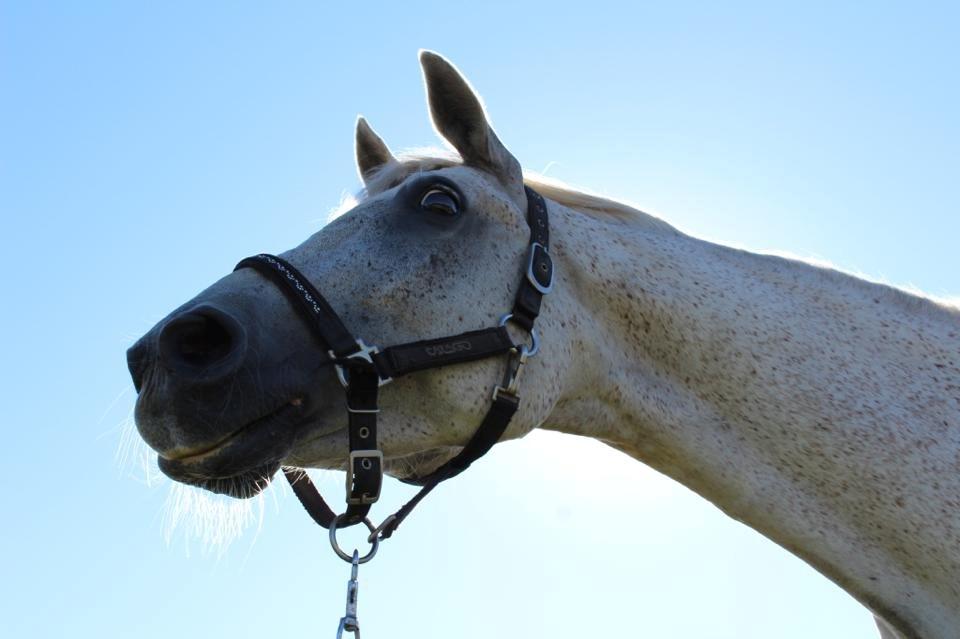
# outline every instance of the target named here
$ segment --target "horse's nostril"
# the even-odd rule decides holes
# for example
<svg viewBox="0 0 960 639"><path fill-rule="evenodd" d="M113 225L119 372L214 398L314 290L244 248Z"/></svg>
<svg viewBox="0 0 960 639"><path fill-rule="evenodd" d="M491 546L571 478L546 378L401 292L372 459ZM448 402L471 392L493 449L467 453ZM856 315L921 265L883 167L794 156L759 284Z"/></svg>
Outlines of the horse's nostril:
<svg viewBox="0 0 960 639"><path fill-rule="evenodd" d="M209 317L200 315L193 315L178 319L172 327L172 332L167 332L167 336L174 334L174 340L172 345L176 352L176 356L188 364L203 365L218 361L229 353L231 342L230 335L220 324Z"/></svg>
<svg viewBox="0 0 960 639"><path fill-rule="evenodd" d="M243 331L239 324L232 316L211 307L200 307L173 318L162 329L159 338L160 359L169 368L181 374L200 371L228 360L239 348L243 340Z"/></svg>

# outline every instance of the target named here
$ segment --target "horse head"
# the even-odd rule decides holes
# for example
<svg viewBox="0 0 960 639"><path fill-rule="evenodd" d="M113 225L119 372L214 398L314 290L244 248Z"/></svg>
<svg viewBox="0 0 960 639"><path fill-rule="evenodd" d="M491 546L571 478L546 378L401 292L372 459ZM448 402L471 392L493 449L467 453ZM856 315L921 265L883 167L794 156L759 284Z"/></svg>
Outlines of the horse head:
<svg viewBox="0 0 960 639"><path fill-rule="evenodd" d="M480 100L454 66L436 54L424 52L421 57L431 116L436 129L459 153L460 159L398 160L361 117L356 124L356 160L365 187L358 205L282 256L322 293L352 332L369 343L393 344L490 327L511 305L519 277L528 257L527 201L520 164L500 142L487 120ZM282 465L342 469L347 448L347 413L333 360L281 292L254 269L239 269L218 281L160 321L128 351L128 364L137 390L136 423L143 438L158 454L161 471L176 480L240 498L258 494ZM501 377L503 365L494 359L424 371L397 380L381 394L379 436L386 471L399 477L422 476L447 460L467 442L489 406L492 385ZM529 366L524 379L538 390L524 397L524 407L504 437L519 437L541 420L560 391L557 377L540 366ZM518 341L530 338L520 328L510 326ZM556 340L543 346L547 352L562 348ZM546 321L540 332L550 333L553 324Z"/></svg>

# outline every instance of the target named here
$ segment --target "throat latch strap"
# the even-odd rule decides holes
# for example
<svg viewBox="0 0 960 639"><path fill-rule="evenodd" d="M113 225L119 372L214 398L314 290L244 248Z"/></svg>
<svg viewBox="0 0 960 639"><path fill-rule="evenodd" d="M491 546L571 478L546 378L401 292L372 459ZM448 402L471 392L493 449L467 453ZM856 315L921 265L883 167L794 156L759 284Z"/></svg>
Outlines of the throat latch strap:
<svg viewBox="0 0 960 639"><path fill-rule="evenodd" d="M418 479L403 479L404 482L423 486L421 490L399 510L384 521L380 528L380 539L388 539L420 501L440 483L459 474L468 468L473 462L487 453L503 434L519 406L519 399L517 395L502 392L496 394L492 405L484 419L471 439L458 455L441 466L427 477Z"/></svg>

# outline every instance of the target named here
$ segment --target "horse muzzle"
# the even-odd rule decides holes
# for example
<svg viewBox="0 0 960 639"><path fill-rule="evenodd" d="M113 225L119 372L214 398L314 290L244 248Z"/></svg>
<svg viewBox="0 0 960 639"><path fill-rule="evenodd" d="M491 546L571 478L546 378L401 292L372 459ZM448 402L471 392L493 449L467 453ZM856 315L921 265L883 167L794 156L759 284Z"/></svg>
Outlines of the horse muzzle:
<svg viewBox="0 0 960 639"><path fill-rule="evenodd" d="M222 304L201 302L177 311L156 326L127 351L127 362L138 396L135 415L140 436L159 454L159 469L174 480L237 497L249 497L260 492L316 418L319 401L316 389L333 382L330 367L321 365L324 358L309 349L284 348L286 339L254 329L261 324L251 312L230 311ZM266 355L287 352L286 358Z"/></svg>

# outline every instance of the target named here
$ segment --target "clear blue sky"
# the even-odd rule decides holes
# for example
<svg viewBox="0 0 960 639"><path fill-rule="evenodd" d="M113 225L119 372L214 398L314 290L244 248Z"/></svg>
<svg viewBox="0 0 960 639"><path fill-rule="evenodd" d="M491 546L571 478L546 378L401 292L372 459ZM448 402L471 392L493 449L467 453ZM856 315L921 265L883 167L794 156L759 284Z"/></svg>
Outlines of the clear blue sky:
<svg viewBox="0 0 960 639"><path fill-rule="evenodd" d="M200 637L331 636L342 610L347 569L285 491L271 488L261 521L222 552L209 553L181 527L168 545L163 523L170 483L145 484L142 470L115 461L123 421L134 400L124 365L124 350L142 331L250 253L289 248L320 226L343 192L358 188L351 152L355 114L362 112L394 148L433 144L415 57L419 47L440 51L456 63L482 93L500 136L527 167L647 207L693 235L758 250L776 249L828 259L843 268L943 295L959 294L957 253L960 128L958 12L954 3L798 3L773 9L769 3L594 3L558 3L284 3L1 3L0 14L0 209L4 254L2 332L3 518L0 533L0 635L7 637ZM506 445L431 497L361 574L360 617L367 638L648 636L681 639L875 637L868 614L814 571L690 493L593 441L537 435ZM397 505L411 490L392 481L384 502ZM614 496L601 489L614 478L634 489ZM341 478L328 472L321 484L337 492Z"/></svg>

